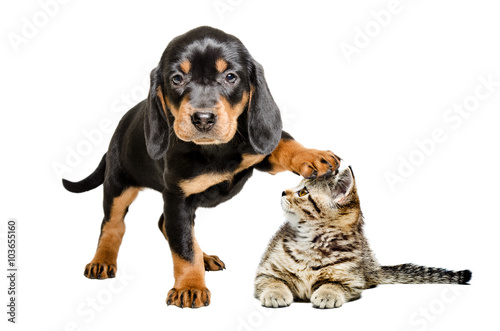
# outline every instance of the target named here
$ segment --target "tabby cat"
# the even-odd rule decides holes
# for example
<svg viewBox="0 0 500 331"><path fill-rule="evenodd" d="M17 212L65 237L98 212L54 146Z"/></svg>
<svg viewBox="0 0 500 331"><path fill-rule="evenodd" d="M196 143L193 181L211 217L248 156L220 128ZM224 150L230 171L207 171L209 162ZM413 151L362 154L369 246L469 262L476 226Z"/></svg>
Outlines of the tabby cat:
<svg viewBox="0 0 500 331"><path fill-rule="evenodd" d="M255 280L255 295L265 307L286 307L294 301L309 301L317 308L327 308L340 307L346 302L359 298L362 291L380 284L467 284L472 274L468 269L456 272L443 269L406 264L391 266L380 266L374 256L363 233L363 218L352 169L349 167L326 179L303 180L298 187L283 192L281 203L287 220L273 237L260 263Z"/></svg>

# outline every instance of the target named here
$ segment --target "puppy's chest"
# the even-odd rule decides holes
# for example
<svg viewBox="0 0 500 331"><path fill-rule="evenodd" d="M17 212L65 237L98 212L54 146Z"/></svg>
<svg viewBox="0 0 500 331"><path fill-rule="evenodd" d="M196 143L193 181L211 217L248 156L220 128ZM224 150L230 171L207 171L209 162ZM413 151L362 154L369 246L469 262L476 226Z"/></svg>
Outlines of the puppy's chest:
<svg viewBox="0 0 500 331"><path fill-rule="evenodd" d="M265 155L243 154L240 160L232 160L228 159L227 161L222 160L222 167L216 170L210 170L210 164L206 164L206 169L203 169L200 174L194 174L188 178L180 180L179 185L184 193L185 197L204 192L211 187L226 182L232 182L235 176L242 171L254 166L265 158Z"/></svg>

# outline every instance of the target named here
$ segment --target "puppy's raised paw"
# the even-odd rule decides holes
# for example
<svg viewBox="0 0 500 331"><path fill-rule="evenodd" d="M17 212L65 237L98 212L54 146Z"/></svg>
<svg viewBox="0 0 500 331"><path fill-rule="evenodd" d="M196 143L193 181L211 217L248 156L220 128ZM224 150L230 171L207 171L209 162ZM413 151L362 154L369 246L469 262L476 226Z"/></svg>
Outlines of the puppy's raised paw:
<svg viewBox="0 0 500 331"><path fill-rule="evenodd" d="M303 149L296 152L291 158L290 163L291 170L307 179L311 179L330 175L338 169L340 162L340 158L330 151L324 151L312 149Z"/></svg>

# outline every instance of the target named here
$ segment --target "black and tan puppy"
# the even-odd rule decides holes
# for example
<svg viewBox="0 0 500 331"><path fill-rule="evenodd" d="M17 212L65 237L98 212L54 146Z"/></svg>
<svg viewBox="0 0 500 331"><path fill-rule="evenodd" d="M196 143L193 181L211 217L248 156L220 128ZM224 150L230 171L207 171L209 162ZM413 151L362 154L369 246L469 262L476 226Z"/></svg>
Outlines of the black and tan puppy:
<svg viewBox="0 0 500 331"><path fill-rule="evenodd" d="M159 223L160 230L168 241L173 258L175 282L167 297L167 303L183 307L197 307L209 305L210 293L205 284L204 270L219 270L225 267L218 257L204 254L193 235L195 212L198 207L213 207L237 194L251 175L254 168L274 174L286 170L294 172L308 178L329 174L338 167L338 159L332 152L306 149L283 130L279 110L270 93L261 67L238 39L219 30L208 27L199 27L173 39L166 48L157 67L151 73L151 84L148 98L127 112L118 125L107 152L93 174L78 183L62 180L67 190L74 192L84 192L104 184L104 216L97 250L93 259L85 268L85 277L102 279L115 277L117 255L125 230L124 218L129 206L142 188L150 188L163 193L164 207Z"/></svg>

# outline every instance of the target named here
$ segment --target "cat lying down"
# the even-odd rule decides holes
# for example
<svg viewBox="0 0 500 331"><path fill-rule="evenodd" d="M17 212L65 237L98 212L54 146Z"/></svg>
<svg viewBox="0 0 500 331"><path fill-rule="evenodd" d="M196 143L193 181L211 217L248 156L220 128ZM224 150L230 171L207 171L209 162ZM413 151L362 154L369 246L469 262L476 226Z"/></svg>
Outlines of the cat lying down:
<svg viewBox="0 0 500 331"><path fill-rule="evenodd" d="M271 240L258 268L255 280L255 295L265 307L286 307L294 301L309 301L317 308L329 308L340 307L346 302L359 298L363 290L382 284L467 284L473 274L468 270L454 272L443 269L406 264L391 266L381 266L375 258L363 233L363 218L352 169L349 167L328 178L302 181L298 187L283 192L281 203L286 216L286 222L277 232Z"/></svg>

